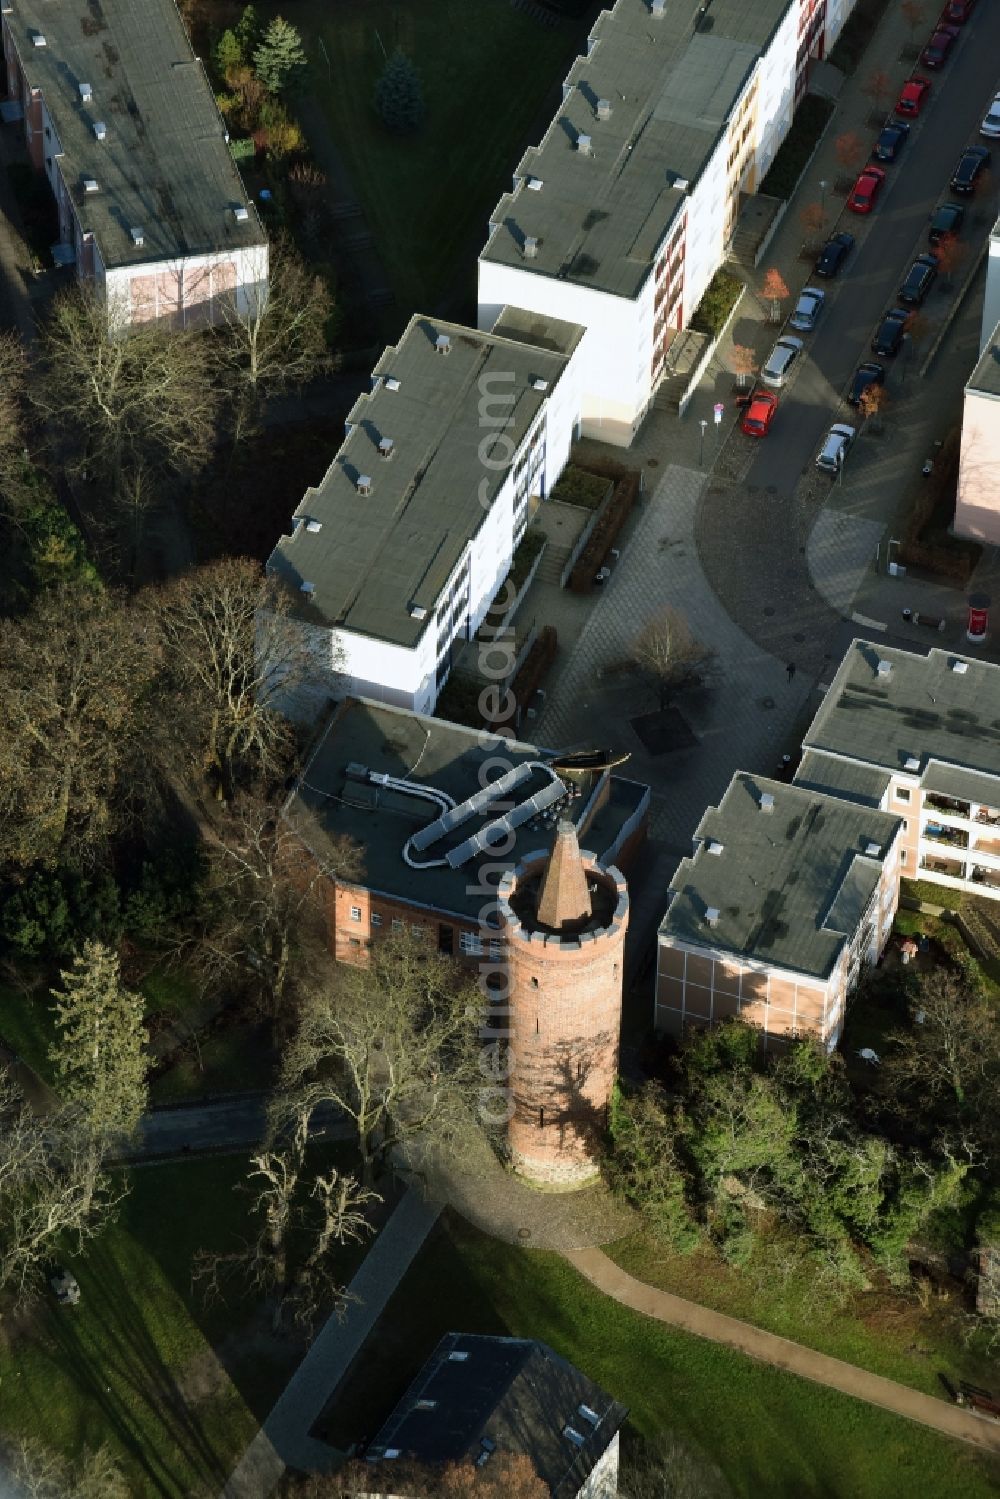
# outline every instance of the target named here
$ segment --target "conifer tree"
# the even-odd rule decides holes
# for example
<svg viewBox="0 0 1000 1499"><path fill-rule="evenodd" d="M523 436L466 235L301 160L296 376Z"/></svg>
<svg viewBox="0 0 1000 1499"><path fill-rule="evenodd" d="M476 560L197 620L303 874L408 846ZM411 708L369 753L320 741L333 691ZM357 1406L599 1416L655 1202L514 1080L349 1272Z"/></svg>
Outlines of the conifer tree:
<svg viewBox="0 0 1000 1499"><path fill-rule="evenodd" d="M299 80L306 64L306 59L299 31L291 24L278 15L269 23L259 44L253 52L253 65L257 77L270 92L277 94L289 91Z"/></svg>
<svg viewBox="0 0 1000 1499"><path fill-rule="evenodd" d="M413 63L401 49L397 48L388 62L376 86L375 95L375 108L386 126L395 132L405 133L417 130L424 119L425 107L421 83Z"/></svg>
<svg viewBox="0 0 1000 1499"><path fill-rule="evenodd" d="M63 989L52 991L60 1036L50 1049L50 1056L65 1084L66 1101L78 1104L90 1136L98 1148L109 1140L134 1134L147 1101L147 1060L143 1049L149 1036L143 1024L143 997L126 989L121 983L119 959L114 950L97 941L89 941L74 959L72 969L61 973Z"/></svg>

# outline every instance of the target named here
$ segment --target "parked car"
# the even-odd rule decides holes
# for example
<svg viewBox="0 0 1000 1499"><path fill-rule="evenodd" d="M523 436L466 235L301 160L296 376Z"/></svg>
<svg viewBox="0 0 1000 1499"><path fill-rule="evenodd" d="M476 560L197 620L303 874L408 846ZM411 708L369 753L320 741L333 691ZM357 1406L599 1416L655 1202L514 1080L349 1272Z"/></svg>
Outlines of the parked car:
<svg viewBox="0 0 1000 1499"><path fill-rule="evenodd" d="M838 474L843 466L848 452L856 436L856 428L842 423L836 423L831 427L815 460L815 466L824 472Z"/></svg>
<svg viewBox="0 0 1000 1499"><path fill-rule="evenodd" d="M854 235L843 231L835 234L827 241L815 265L815 274L825 277L834 277L853 248L855 243Z"/></svg>
<svg viewBox="0 0 1000 1499"><path fill-rule="evenodd" d="M885 367L873 361L866 361L859 365L854 375L847 397L848 403L856 407L859 403L863 392L871 386L885 384Z"/></svg>
<svg viewBox="0 0 1000 1499"><path fill-rule="evenodd" d="M916 75L905 84L895 106L895 113L902 116L913 117L919 115L925 103L932 86L931 81Z"/></svg>
<svg viewBox="0 0 1000 1499"><path fill-rule="evenodd" d="M964 152L950 181L952 191L962 194L970 194L974 191L977 178L990 162L990 152L986 147L970 146Z"/></svg>
<svg viewBox="0 0 1000 1499"><path fill-rule="evenodd" d="M898 300L908 305L921 305L926 297L938 274L937 259L931 252L918 257L911 266L898 293Z"/></svg>
<svg viewBox="0 0 1000 1499"><path fill-rule="evenodd" d="M760 378L767 385L779 388L784 385L797 358L804 346L802 340L790 335L784 335L778 339L760 372Z"/></svg>
<svg viewBox="0 0 1000 1499"><path fill-rule="evenodd" d="M891 162L896 161L906 142L910 128L908 123L901 120L887 122L883 128L872 149L872 154L877 160Z"/></svg>
<svg viewBox="0 0 1000 1499"><path fill-rule="evenodd" d="M765 437L778 407L778 398L768 391L755 390L752 395L744 411L740 424L743 432L754 437Z"/></svg>
<svg viewBox="0 0 1000 1499"><path fill-rule="evenodd" d="M961 205L950 203L945 203L938 206L931 218L928 234L929 244L935 245L946 239L956 235L964 220L965 209Z"/></svg>
<svg viewBox="0 0 1000 1499"><path fill-rule="evenodd" d="M893 356L898 352L910 313L905 309L896 307L885 314L871 343L872 352L880 356Z"/></svg>
<svg viewBox="0 0 1000 1499"><path fill-rule="evenodd" d="M801 293L789 320L791 326L801 331L813 331L825 304L825 292L818 288L806 287Z"/></svg>
<svg viewBox="0 0 1000 1499"><path fill-rule="evenodd" d="M941 14L940 22L960 27L967 20L975 5L975 0L949 0Z"/></svg>
<svg viewBox="0 0 1000 1499"><path fill-rule="evenodd" d="M952 25L939 25L921 54L921 62L928 68L936 69L943 66L960 33L959 27Z"/></svg>
<svg viewBox="0 0 1000 1499"><path fill-rule="evenodd" d="M989 138L1000 138L1000 92L994 98L990 107L980 126L980 135Z"/></svg>
<svg viewBox="0 0 1000 1499"><path fill-rule="evenodd" d="M848 208L855 213L866 214L872 211L886 176L884 169L869 165L860 174L848 200Z"/></svg>

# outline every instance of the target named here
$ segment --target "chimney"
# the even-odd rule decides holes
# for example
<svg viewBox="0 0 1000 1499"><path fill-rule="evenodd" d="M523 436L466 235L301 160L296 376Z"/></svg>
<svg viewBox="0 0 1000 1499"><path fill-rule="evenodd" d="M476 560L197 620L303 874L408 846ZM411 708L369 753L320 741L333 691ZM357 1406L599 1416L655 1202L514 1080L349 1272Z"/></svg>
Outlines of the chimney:
<svg viewBox="0 0 1000 1499"><path fill-rule="evenodd" d="M451 340L449 335L443 334L437 337L435 343L435 349L438 354L446 355L450 353L451 347Z"/></svg>
<svg viewBox="0 0 1000 1499"><path fill-rule="evenodd" d="M356 487L357 491L360 495L367 496L371 494L372 485L372 481L370 476L363 474L359 474L356 480Z"/></svg>
<svg viewBox="0 0 1000 1499"><path fill-rule="evenodd" d="M596 109L596 115L599 121L606 121L611 118L612 108L609 100L603 98L597 100Z"/></svg>
<svg viewBox="0 0 1000 1499"><path fill-rule="evenodd" d="M400 388L400 382L398 378L387 376L384 381L385 389L390 392L398 392Z"/></svg>
<svg viewBox="0 0 1000 1499"><path fill-rule="evenodd" d="M524 254L526 258L534 258L537 256L539 240L535 236L526 236L524 240Z"/></svg>
<svg viewBox="0 0 1000 1499"><path fill-rule="evenodd" d="M592 916L592 902L574 825L569 819L561 818L557 826L556 837L540 884L536 914L539 924L554 932L577 929Z"/></svg>
<svg viewBox="0 0 1000 1499"><path fill-rule="evenodd" d="M709 854L716 856L720 856L723 851L724 845L720 842L714 839L709 839L706 847Z"/></svg>
<svg viewBox="0 0 1000 1499"><path fill-rule="evenodd" d="M528 189L537 192L541 190L543 186L543 179L533 176L529 176L526 181L526 185Z"/></svg>
<svg viewBox="0 0 1000 1499"><path fill-rule="evenodd" d="M911 772L917 772L920 768L920 759L916 756L910 755L905 758L904 763L904 769Z"/></svg>
<svg viewBox="0 0 1000 1499"><path fill-rule="evenodd" d="M237 205L233 210L234 220L238 223L246 223L249 219L249 209L244 205Z"/></svg>
<svg viewBox="0 0 1000 1499"><path fill-rule="evenodd" d="M665 0L651 0L650 11L652 19L662 19L665 14Z"/></svg>
<svg viewBox="0 0 1000 1499"><path fill-rule="evenodd" d="M92 101L93 93L91 84L87 82L81 82L79 85L79 91L81 102L88 103Z"/></svg>
<svg viewBox="0 0 1000 1499"><path fill-rule="evenodd" d="M954 659L951 664L952 671L957 674L965 674L968 669L968 662L961 659Z"/></svg>
<svg viewBox="0 0 1000 1499"><path fill-rule="evenodd" d="M306 595L311 595L315 593L315 584L308 581L302 581L300 584L300 591Z"/></svg>
<svg viewBox="0 0 1000 1499"><path fill-rule="evenodd" d="M532 381L532 389L537 392L544 393L548 388L548 381L541 378L534 378Z"/></svg>
<svg viewBox="0 0 1000 1499"><path fill-rule="evenodd" d="M94 177L86 177L83 182L83 186L85 194L92 194L99 192L99 183Z"/></svg>
<svg viewBox="0 0 1000 1499"><path fill-rule="evenodd" d="M142 247L144 243L144 234L142 226L132 226L130 229L130 236L135 246Z"/></svg>
<svg viewBox="0 0 1000 1499"><path fill-rule="evenodd" d="M305 531L312 534L317 534L321 532L322 528L322 522L313 518L305 520Z"/></svg>
<svg viewBox="0 0 1000 1499"><path fill-rule="evenodd" d="M583 155L589 155L592 151L592 142L589 134L580 133L577 137L576 142L576 148L579 153Z"/></svg>
<svg viewBox="0 0 1000 1499"><path fill-rule="evenodd" d="M379 454L382 459L387 460L392 458L394 451L394 440L388 437L382 437L379 442L378 447Z"/></svg>
<svg viewBox="0 0 1000 1499"><path fill-rule="evenodd" d="M104 121L98 121L93 123L93 131L95 136L98 141L104 141L107 133L107 127Z"/></svg>
<svg viewBox="0 0 1000 1499"><path fill-rule="evenodd" d="M877 842L867 841L865 847L865 852L868 857L877 858L881 856L881 847Z"/></svg>
<svg viewBox="0 0 1000 1499"><path fill-rule="evenodd" d="M707 924L714 927L718 924L720 913L719 909L711 906L708 906L705 911L704 918Z"/></svg>
<svg viewBox="0 0 1000 1499"><path fill-rule="evenodd" d="M37 48L41 48L46 47L47 43L44 34L38 31L36 31L31 34L32 45Z"/></svg>
<svg viewBox="0 0 1000 1499"><path fill-rule="evenodd" d="M769 814L773 812L774 806L774 798L773 794L766 792L761 792L759 802L759 810L763 813Z"/></svg>
<svg viewBox="0 0 1000 1499"><path fill-rule="evenodd" d="M891 675L892 669L892 664L887 660L879 659L876 670L877 674L880 678L887 678Z"/></svg>

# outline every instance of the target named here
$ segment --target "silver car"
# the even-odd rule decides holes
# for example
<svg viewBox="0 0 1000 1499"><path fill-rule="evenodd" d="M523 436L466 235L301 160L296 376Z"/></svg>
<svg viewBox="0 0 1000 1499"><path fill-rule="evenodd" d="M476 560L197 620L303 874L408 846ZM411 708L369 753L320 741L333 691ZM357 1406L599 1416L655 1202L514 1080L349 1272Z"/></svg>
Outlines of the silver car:
<svg viewBox="0 0 1000 1499"><path fill-rule="evenodd" d="M802 340L790 335L783 335L776 343L760 373L761 381L767 385L780 388L785 384L796 359L804 347Z"/></svg>
<svg viewBox="0 0 1000 1499"><path fill-rule="evenodd" d="M813 331L825 302L825 292L817 288L807 287L802 292L789 321L791 326L802 331Z"/></svg>
<svg viewBox="0 0 1000 1499"><path fill-rule="evenodd" d="M987 138L1000 138L1000 92L995 97L989 109L980 126L980 134Z"/></svg>
<svg viewBox="0 0 1000 1499"><path fill-rule="evenodd" d="M831 427L815 460L815 466L822 471L836 475L842 470L848 452L856 436L856 429L846 424L838 423Z"/></svg>

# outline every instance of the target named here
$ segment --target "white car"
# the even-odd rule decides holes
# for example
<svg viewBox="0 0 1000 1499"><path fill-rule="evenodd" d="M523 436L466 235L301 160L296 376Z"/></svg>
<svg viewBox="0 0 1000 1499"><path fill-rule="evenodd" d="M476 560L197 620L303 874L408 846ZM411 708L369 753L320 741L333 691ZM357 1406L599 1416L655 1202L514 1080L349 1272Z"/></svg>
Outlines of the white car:
<svg viewBox="0 0 1000 1499"><path fill-rule="evenodd" d="M825 302L825 292L817 288L807 287L801 293L795 308L789 320L791 326L801 331L813 331Z"/></svg>
<svg viewBox="0 0 1000 1499"><path fill-rule="evenodd" d="M760 379L764 384L779 388L785 384L794 363L804 346L802 340L790 335L783 335L776 343L760 372Z"/></svg>
<svg viewBox="0 0 1000 1499"><path fill-rule="evenodd" d="M1000 92L995 97L980 127L980 135L989 138L1000 138Z"/></svg>
<svg viewBox="0 0 1000 1499"><path fill-rule="evenodd" d="M815 466L822 471L836 475L842 470L848 452L856 436L856 429L846 424L838 423L831 427L815 460Z"/></svg>

